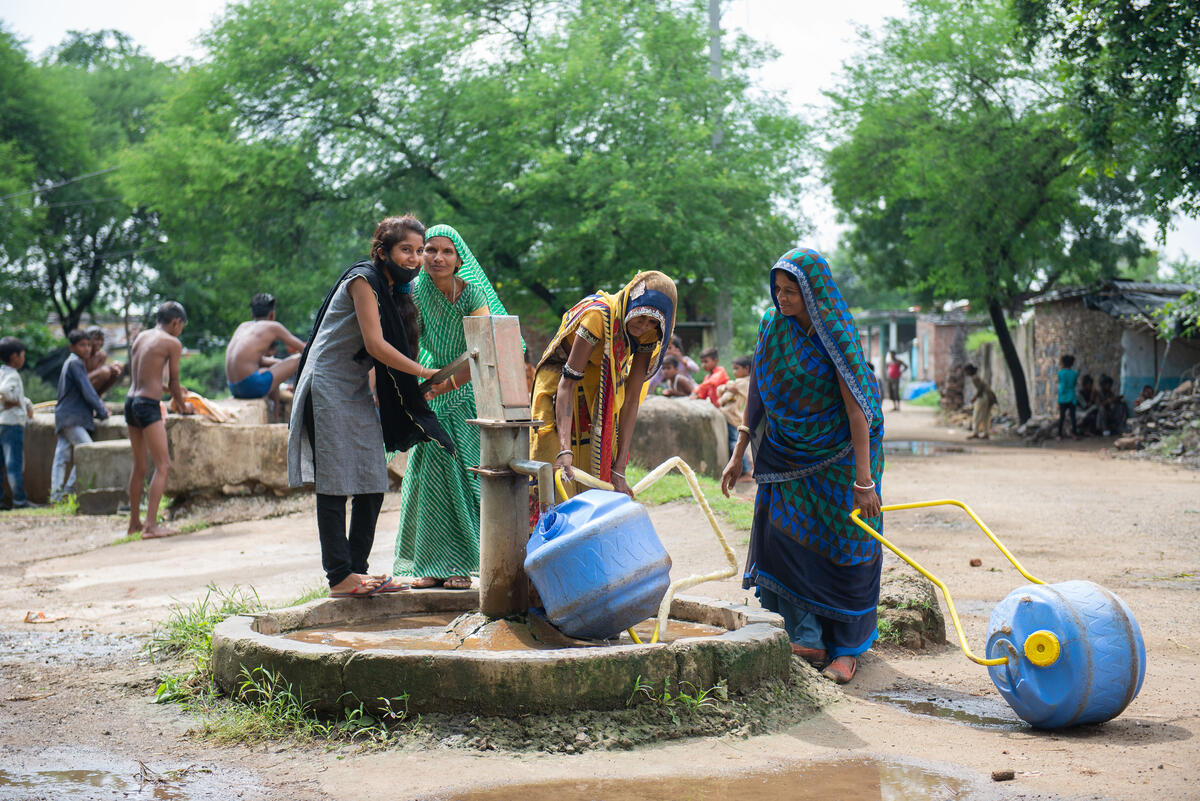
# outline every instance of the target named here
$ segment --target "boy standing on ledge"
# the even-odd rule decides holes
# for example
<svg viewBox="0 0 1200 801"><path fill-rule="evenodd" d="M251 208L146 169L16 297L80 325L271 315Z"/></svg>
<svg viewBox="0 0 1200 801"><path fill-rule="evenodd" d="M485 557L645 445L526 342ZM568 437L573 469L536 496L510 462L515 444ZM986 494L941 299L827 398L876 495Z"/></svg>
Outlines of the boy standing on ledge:
<svg viewBox="0 0 1200 801"><path fill-rule="evenodd" d="M170 467L167 436L161 408L164 368L168 377L168 388L175 408L183 414L194 414L179 383L179 370L182 345L178 338L187 323L186 311L178 302L168 301L160 306L156 314L156 328L141 332L135 339L130 350L130 372L132 384L124 409L133 458L133 463L128 490L130 505L129 533L141 532L143 539L162 537L178 533L157 524L158 507L165 488ZM145 525L139 517L142 488L147 466L147 449L154 462L155 470L149 488Z"/></svg>

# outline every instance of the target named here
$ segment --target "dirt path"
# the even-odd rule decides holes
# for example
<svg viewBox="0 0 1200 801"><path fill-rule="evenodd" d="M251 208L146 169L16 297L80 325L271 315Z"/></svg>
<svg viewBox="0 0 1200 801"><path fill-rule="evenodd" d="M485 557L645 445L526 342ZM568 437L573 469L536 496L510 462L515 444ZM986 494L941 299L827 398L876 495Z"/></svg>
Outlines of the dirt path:
<svg viewBox="0 0 1200 801"><path fill-rule="evenodd" d="M874 767L846 798L945 798L950 785L913 784L903 777L927 771L950 778L960 798L1200 798L1200 639L1195 626L1200 587L1200 473L1139 461L1112 459L1087 442L1046 448L984 442L962 452L888 456L885 502L953 496L968 502L1033 574L1050 582L1086 577L1120 594L1138 615L1150 660L1145 686L1123 716L1103 726L1047 735L1016 724L985 673L952 648L921 657L886 648L866 657L844 701L787 731L768 736L687 741L633 751L554 756L441 749L360 753L353 749L217 748L185 735L192 722L175 707L151 705L154 669L138 662L138 646L172 602L198 599L208 584L253 586L267 602L285 603L322 580L311 513L220 525L177 538L108 546L123 534L122 521L104 518L57 521L0 516L0 568L7 580L0 592L0 798L311 798L361 797L446 798L480 787L542 780L738 776L760 770L786 770L832 759ZM1022 581L961 513L913 511L888 516L888 534L951 586L971 644L980 649L991 607ZM695 508L679 503L653 509L652 517L681 575L720 565L720 552ZM888 440L962 442L963 433L938 426L928 411L909 409L887 420ZM379 526L373 567L388 567L398 516L391 498ZM158 773L198 766L176 785L140 785L137 759ZM735 579L701 586L695 592L740 601L748 595ZM26 612L42 612L56 623L23 624ZM989 773L1014 770L1017 780L993 785ZM730 539L744 557L744 533ZM575 798L560 787L547 797ZM91 774L63 778L63 770Z"/></svg>

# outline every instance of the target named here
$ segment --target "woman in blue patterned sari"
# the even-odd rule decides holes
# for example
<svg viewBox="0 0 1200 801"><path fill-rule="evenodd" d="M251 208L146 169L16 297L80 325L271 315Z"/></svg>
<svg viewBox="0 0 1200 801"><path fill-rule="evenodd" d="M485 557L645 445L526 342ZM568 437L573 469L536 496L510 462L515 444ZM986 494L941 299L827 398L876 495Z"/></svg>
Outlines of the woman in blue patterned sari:
<svg viewBox="0 0 1200 801"><path fill-rule="evenodd" d="M823 675L841 684L850 681L857 667L856 656L869 649L876 636L876 615L882 560L879 544L851 523L847 515L856 507L876 530L881 530L882 420L878 383L862 352L858 331L824 258L813 249L790 250L770 269L773 306L760 323L747 407L736 446L723 475L722 488L726 495L741 475L742 458L751 439L755 444L754 477L758 485L749 551L743 581L744 588L755 587L762 606L783 616L794 653L823 669Z"/></svg>

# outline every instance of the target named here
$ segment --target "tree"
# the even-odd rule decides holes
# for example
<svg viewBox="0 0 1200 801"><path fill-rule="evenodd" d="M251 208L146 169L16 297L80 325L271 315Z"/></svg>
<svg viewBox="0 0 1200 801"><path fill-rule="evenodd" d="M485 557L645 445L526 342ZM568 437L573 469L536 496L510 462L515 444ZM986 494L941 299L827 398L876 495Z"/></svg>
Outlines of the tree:
<svg viewBox="0 0 1200 801"><path fill-rule="evenodd" d="M30 90L9 101L18 106L32 101L8 146L18 153L17 170L25 170L16 179L25 185L23 214L30 230L7 239L4 246L4 283L38 300L36 306L44 310L47 299L58 313L64 333L78 326L82 315L104 299L124 300L126 308L145 281L139 270L139 256L159 241L154 216L125 202L111 180L120 150L145 138L148 107L158 99L170 77L169 68L152 60L120 32L103 31L89 34L71 33L46 64L20 67ZM4 57L14 59L10 48Z"/></svg>
<svg viewBox="0 0 1200 801"><path fill-rule="evenodd" d="M131 152L121 179L129 196L158 212L170 238L154 265L176 292L193 298L216 332L233 324L249 293L265 285L278 288L284 315L311 312L331 277L365 250L371 228L381 215L411 209L430 222L452 222L471 244L503 296L519 287L555 316L587 291L617 288L639 268L661 267L678 280L686 312L694 314L732 281L761 278L764 268L795 241L800 222L781 210L794 205L804 128L777 100L751 91L748 71L766 55L748 42L739 42L723 81L708 77L706 16L696 3L621 0L432 2L421 15L380 0L251 0L231 8L206 39L212 61L194 71L162 111L163 129ZM725 149L713 153L710 134L719 114L725 133Z"/></svg>
<svg viewBox="0 0 1200 801"><path fill-rule="evenodd" d="M1200 7L1190 0L1155 0L1149 3L1126 0L1013 0L1024 42L1031 52L1046 43L1057 58L1056 73L1067 95L1067 127L1080 149L1082 161L1098 172L1135 170L1149 207L1162 225L1168 224L1176 203L1190 215L1200 214Z"/></svg>
<svg viewBox="0 0 1200 801"><path fill-rule="evenodd" d="M964 3L947 0L916 0L907 21L891 20L865 54L847 68L844 86L834 95L833 127L839 142L827 155L826 165L836 207L853 226L846 243L859 261L898 287L927 292L939 300L966 298L988 313L1011 374L1019 419L1030 417L1027 386L1005 317L1030 297L1067 280L1085 281L1115 272L1119 264L1137 258L1142 246L1125 210L1139 198L1126 178L1083 175L1068 160L1075 147L1060 129L1057 98L1047 87L1047 75L1015 51L1012 21L1000 0Z"/></svg>

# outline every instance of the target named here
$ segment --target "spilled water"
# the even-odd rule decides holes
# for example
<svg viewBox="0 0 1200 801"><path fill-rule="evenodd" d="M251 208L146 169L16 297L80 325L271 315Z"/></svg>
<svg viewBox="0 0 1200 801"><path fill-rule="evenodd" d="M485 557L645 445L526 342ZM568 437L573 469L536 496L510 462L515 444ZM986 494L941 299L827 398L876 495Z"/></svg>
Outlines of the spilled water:
<svg viewBox="0 0 1200 801"><path fill-rule="evenodd" d="M917 440L885 440L883 444L884 454L892 455L932 456L953 453L966 453L970 450L964 446L946 442Z"/></svg>
<svg viewBox="0 0 1200 801"><path fill-rule="evenodd" d="M127 776L99 770L47 770L18 773L0 770L0 798L75 799L140 798L167 801L183 800L189 797L180 786L166 782L143 782L135 776Z"/></svg>
<svg viewBox="0 0 1200 801"><path fill-rule="evenodd" d="M559 635L555 638L539 637L535 629L523 623L501 620L476 628L462 628L458 614L415 614L362 625L304 629L281 635L286 639L359 650L374 649L399 650L485 650L489 651L548 650L577 646L586 647L601 643L572 641ZM666 635L659 640L664 643L687 637L705 637L725 633L723 628L685 621L669 620ZM633 627L643 642L649 642L654 626L652 619ZM631 644L632 640L626 632L614 644Z"/></svg>
<svg viewBox="0 0 1200 801"><path fill-rule="evenodd" d="M572 780L510 785L435 797L444 801L496 801L519 798L523 801L724 801L728 799L752 799L756 801L943 801L947 799L983 799L993 797L973 788L969 782L925 767L884 760L856 759L828 762L811 762L773 771L702 777L658 777L642 779L604 779Z"/></svg>
<svg viewBox="0 0 1200 801"><path fill-rule="evenodd" d="M923 693L892 692L874 693L867 696L872 700L901 708L911 713L938 718L979 728L995 730L1020 730L1027 727L998 694L986 696L961 696L953 698L933 697Z"/></svg>

